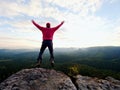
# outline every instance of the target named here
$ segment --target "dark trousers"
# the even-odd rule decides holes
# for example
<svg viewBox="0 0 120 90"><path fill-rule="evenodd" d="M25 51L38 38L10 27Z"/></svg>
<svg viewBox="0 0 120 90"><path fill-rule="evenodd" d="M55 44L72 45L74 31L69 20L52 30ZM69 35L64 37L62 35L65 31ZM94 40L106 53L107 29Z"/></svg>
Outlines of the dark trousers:
<svg viewBox="0 0 120 90"><path fill-rule="evenodd" d="M50 58L54 59L53 50L53 44L52 40L43 40L40 50L39 55L37 59L38 61L41 60L42 62L42 55L43 53L46 48L47 47L48 47L50 54Z"/></svg>

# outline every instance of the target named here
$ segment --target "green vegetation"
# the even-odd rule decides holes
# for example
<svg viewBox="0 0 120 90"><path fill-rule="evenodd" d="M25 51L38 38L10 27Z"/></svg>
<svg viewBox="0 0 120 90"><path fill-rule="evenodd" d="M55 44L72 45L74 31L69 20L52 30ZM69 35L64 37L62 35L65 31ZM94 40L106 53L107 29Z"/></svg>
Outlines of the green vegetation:
<svg viewBox="0 0 120 90"><path fill-rule="evenodd" d="M79 49L75 49L71 48L67 49L55 49L55 64L56 62L54 69L57 70L61 71L70 76L73 76L79 74L87 76L102 78L104 78L107 76L111 76L115 78L120 80L120 54L120 47L91 47L93 48ZM33 68L33 66L35 63L39 52L34 50L29 51L27 50L10 50L0 49L0 82L2 81L12 74L17 72L22 69L29 68ZM43 62L41 67L44 68L52 69L52 67L50 65L49 59L49 55L48 51L46 51L43 56Z"/></svg>

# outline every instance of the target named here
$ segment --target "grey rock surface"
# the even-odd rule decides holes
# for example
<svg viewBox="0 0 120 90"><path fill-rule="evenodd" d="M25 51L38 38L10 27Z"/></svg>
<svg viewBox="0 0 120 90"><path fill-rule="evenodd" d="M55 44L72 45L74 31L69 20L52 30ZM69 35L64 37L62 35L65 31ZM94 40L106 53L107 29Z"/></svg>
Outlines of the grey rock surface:
<svg viewBox="0 0 120 90"><path fill-rule="evenodd" d="M70 77L61 72L53 70L40 68L33 68L31 69L24 69L16 73L9 77L4 81L0 84L0 90L120 90L120 81L108 76L104 79L92 78L92 77L77 75L73 77L75 78L70 79ZM72 81L73 79L73 83Z"/></svg>
<svg viewBox="0 0 120 90"><path fill-rule="evenodd" d="M96 78L92 78L87 76L76 75L78 76L75 76L76 80L76 84L78 88L78 90L120 90L120 81L118 80L116 80L111 77L107 77L106 80Z"/></svg>
<svg viewBox="0 0 120 90"><path fill-rule="evenodd" d="M41 68L35 68L31 69L26 69L22 70L15 74L14 74L8 78L0 84L0 90L77 90L76 88L69 77L61 72L58 72L54 70L45 69Z"/></svg>

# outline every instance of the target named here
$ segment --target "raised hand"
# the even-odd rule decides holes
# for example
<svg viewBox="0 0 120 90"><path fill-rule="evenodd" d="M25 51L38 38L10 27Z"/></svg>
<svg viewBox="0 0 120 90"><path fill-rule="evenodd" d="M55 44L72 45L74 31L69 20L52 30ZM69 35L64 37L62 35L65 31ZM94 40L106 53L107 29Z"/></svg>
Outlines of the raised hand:
<svg viewBox="0 0 120 90"><path fill-rule="evenodd" d="M63 21L60 23L63 24L65 22Z"/></svg>

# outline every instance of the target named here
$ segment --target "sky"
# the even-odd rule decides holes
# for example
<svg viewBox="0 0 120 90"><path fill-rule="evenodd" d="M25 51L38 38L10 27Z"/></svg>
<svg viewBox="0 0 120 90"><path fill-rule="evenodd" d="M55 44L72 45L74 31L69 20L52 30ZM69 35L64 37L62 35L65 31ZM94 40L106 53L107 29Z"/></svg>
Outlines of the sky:
<svg viewBox="0 0 120 90"><path fill-rule="evenodd" d="M36 28L31 22L31 20L35 20L35 22L45 27L46 23L49 22L51 23L51 27L54 27L59 24L63 21L65 21L65 23L55 32L53 41L55 49L56 48L82 48L86 47L103 46L120 46L120 0L0 0L0 48L4 49L5 48L24 48L26 49L31 48L31 49L40 47L42 42L42 35L41 31Z"/></svg>

